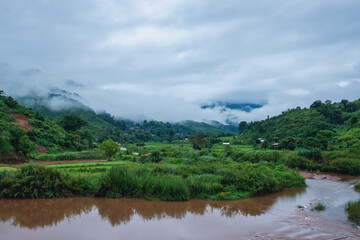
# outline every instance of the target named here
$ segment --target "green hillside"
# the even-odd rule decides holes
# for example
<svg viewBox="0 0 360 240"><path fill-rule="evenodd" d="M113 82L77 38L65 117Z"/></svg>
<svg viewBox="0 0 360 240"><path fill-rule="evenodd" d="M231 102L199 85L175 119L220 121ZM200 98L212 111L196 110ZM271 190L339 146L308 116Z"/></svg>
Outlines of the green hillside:
<svg viewBox="0 0 360 240"><path fill-rule="evenodd" d="M234 133L237 129L233 127L223 125L219 123L215 126L205 123L201 123L190 121L178 123L166 123L159 121L145 121L140 123L127 120L120 120L105 112L98 114L91 109L80 102L62 94L50 94L46 97L31 96L19 98L20 104L1 90L0 107L1 120L0 121L2 133L0 153L14 151L22 155L26 155L32 152L36 152L39 146L47 149L43 151L57 152L70 151L78 151L90 149L94 147L105 140L110 139L122 143L139 143L153 141L170 141L183 139L187 136L199 132L203 132L208 135L221 135ZM54 110L47 104L55 100L69 107L59 110ZM17 115L29 124L30 128L24 130L15 119L10 115ZM67 129L66 124L75 124L76 121L84 122L74 129ZM21 145L26 145L26 149L19 147L16 141L20 141L21 137ZM27 105L29 108L25 107L21 104Z"/></svg>
<svg viewBox="0 0 360 240"><path fill-rule="evenodd" d="M236 127L215 122L211 124L201 122L185 121L177 123L173 123L158 121L151 121L135 122L130 120L118 119L106 112L97 113L80 102L71 98L71 94L65 91L58 91L56 94L52 93L46 97L30 96L23 97L18 99L21 104L34 109L44 116L52 119L56 121L62 117L68 115L75 115L80 117L88 123L83 129L90 130L98 142L111 138L119 142L126 142L131 143L153 141L161 141L170 139L182 139L186 136L199 132L203 132L208 135L234 134L238 132ZM65 107L54 110L49 106L49 102L62 102Z"/></svg>
<svg viewBox="0 0 360 240"><path fill-rule="evenodd" d="M5 95L3 91L0 91L0 135L0 154L11 151L15 152L19 155L27 155L33 152L42 151L59 152L67 150L74 150L78 151L88 149L92 147L92 135L85 129L78 129L75 131L66 131L54 121L44 117L36 111L27 108L21 105L11 97Z"/></svg>
<svg viewBox="0 0 360 240"><path fill-rule="evenodd" d="M360 99L352 102L343 99L340 103L331 103L331 101L316 101L308 108L297 108L288 110L277 116L260 121L250 122L251 123L241 122L239 125L239 132L242 136L242 140L248 144L252 144L260 138L265 139L271 143L280 142L280 146L292 149L296 147L309 149L314 148L318 148L323 150L345 148L351 148L359 147L360 139Z"/></svg>

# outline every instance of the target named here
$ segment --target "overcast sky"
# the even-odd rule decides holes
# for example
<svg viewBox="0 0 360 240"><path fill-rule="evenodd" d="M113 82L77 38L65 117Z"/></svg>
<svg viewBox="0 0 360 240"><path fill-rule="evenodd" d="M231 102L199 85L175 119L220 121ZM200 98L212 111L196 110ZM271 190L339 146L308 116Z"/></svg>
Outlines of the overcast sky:
<svg viewBox="0 0 360 240"><path fill-rule="evenodd" d="M211 0L130 0L126 1L104 0L0 0L0 62L8 64L16 71L28 69L39 69L46 74L33 82L30 74L8 74L5 65L0 69L0 86L10 94L19 94L27 89L35 90L33 83L37 83L35 92L46 86L66 86L60 81L70 79L85 86L79 87L68 86L67 90L79 92L85 103L97 110L105 110L117 116L138 119L144 118L168 121L193 120L200 121L204 119L223 121L230 116L236 120L257 120L276 115L287 109L298 106L307 107L316 99L338 101L345 99L353 100L360 98L360 0L275 0L252 1L230 0L215 1ZM222 112L216 109L201 109L199 106L219 101L237 103L258 103L266 105L249 113L238 111Z"/></svg>

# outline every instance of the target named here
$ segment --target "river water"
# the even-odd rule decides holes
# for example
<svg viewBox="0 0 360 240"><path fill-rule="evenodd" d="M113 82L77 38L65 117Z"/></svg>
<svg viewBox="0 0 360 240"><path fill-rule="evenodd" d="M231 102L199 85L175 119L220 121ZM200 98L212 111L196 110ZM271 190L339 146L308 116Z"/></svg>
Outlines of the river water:
<svg viewBox="0 0 360 240"><path fill-rule="evenodd" d="M348 201L360 199L360 194L353 190L354 178L344 178L340 181L324 180L306 180L308 188L285 190L281 192L260 197L237 201L216 201L194 200L183 202L154 202L130 199L92 199L88 198L19 200L0 200L0 240L18 240L22 239L33 240L84 239L88 240L135 239L204 239L208 240L245 239L360 239L360 229L347 220L344 204ZM321 212L309 210L318 202L322 202L326 206L326 210ZM299 205L306 207L300 210Z"/></svg>

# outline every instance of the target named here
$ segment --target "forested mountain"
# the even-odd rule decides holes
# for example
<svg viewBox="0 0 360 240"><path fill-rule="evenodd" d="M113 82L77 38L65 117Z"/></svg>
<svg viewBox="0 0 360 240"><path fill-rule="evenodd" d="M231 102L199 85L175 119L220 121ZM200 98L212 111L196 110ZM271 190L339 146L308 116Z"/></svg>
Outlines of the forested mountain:
<svg viewBox="0 0 360 240"><path fill-rule="evenodd" d="M324 102L316 101L308 108L297 108L288 110L277 116L260 121L250 122L240 122L239 127L239 132L242 136L243 141L251 144L257 141L261 138L266 140L270 143L280 142L280 146L292 149L296 147L303 148L319 148L325 150L329 148L344 148L360 146L360 99L352 102L344 100L338 103L332 103L328 100Z"/></svg>
<svg viewBox="0 0 360 240"><path fill-rule="evenodd" d="M82 125L86 124L85 120L77 125L72 120L73 129L69 130L65 130L60 124L66 123L61 121L57 123L49 119L44 117L36 111L27 108L21 105L11 97L5 96L4 91L0 91L0 154L7 152L15 152L22 156L34 151L45 152L49 150L53 151L74 150L84 150L92 147L93 140L91 132L85 129L81 129Z"/></svg>
<svg viewBox="0 0 360 240"><path fill-rule="evenodd" d="M52 93L45 97L31 96L20 98L19 102L31 106L33 109L25 107L10 96L6 96L4 92L0 90L0 129L1 133L0 144L0 154L5 152L14 151L22 155L36 151L44 151L59 152L67 150L84 150L92 148L107 139L112 139L121 143L140 143L150 141L171 141L177 139L183 139L188 135L196 133L200 131L204 132L208 135L223 134L231 134L236 132L236 128L218 123L214 126L206 123L200 123L189 121L178 123L166 123L159 121L151 121L135 122L128 120L117 119L113 116L105 112L98 114L88 107L66 95L61 93L56 94ZM54 110L46 103L51 102L57 102L53 100L61 101L63 107L65 102L69 107L58 110Z"/></svg>

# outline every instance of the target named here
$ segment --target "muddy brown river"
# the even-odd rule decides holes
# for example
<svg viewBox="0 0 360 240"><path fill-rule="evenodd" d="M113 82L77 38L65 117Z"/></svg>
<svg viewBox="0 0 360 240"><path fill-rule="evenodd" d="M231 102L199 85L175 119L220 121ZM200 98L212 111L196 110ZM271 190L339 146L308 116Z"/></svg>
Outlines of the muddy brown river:
<svg viewBox="0 0 360 240"><path fill-rule="evenodd" d="M360 199L360 194L354 191L353 185L356 179L337 175L342 180L338 181L323 179L307 179L307 189L292 189L260 197L237 201L216 201L194 200L183 202L157 202L129 199L94 199L84 198L40 200L0 200L0 240L43 240L84 239L88 240L135 239L204 239L208 240L247 239L360 239L360 229L347 220L344 204L348 201ZM321 202L326 206L326 210L321 212L310 210L317 202ZM299 205L305 207L300 210Z"/></svg>

